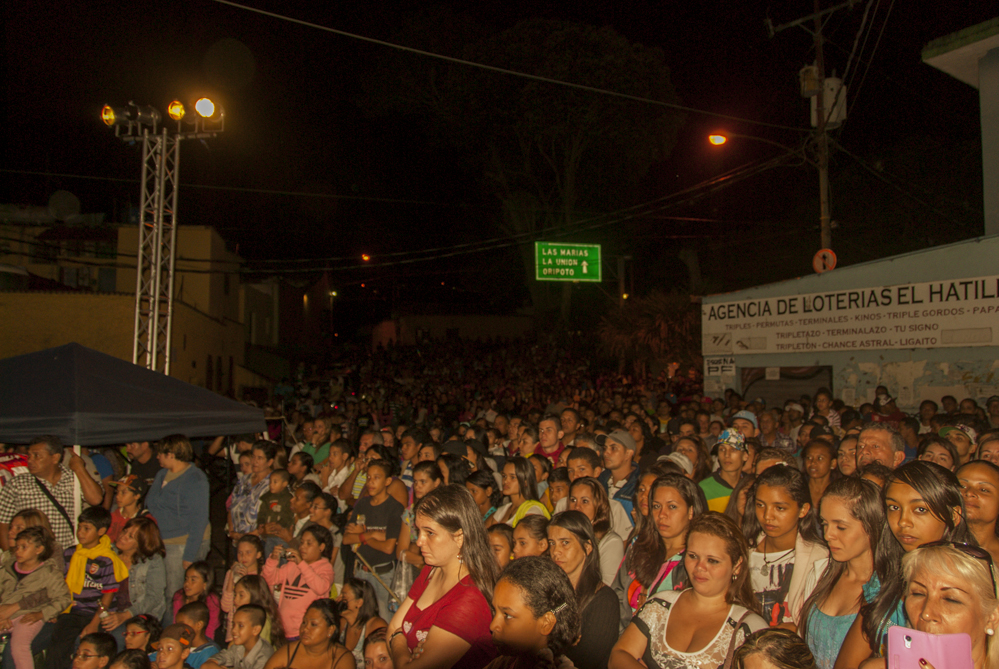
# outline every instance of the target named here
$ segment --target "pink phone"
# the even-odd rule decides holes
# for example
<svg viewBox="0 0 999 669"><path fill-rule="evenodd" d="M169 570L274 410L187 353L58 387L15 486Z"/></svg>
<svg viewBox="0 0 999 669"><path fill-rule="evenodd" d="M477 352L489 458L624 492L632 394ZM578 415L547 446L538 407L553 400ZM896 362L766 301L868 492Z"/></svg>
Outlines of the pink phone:
<svg viewBox="0 0 999 669"><path fill-rule="evenodd" d="M971 652L971 637L966 633L937 635L897 626L888 629L887 669L910 669L921 666L918 661L923 658L936 669L974 669Z"/></svg>

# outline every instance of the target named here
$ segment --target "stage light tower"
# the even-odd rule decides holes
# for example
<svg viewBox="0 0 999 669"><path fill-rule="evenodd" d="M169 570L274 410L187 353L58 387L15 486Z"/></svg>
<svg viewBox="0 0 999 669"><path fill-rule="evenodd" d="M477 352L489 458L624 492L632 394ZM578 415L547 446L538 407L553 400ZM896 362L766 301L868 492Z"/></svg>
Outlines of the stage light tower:
<svg viewBox="0 0 999 669"><path fill-rule="evenodd" d="M224 129L224 112L221 106L206 98L200 98L193 106L197 113L188 113L184 104L175 100L167 108L168 115L177 125L173 133L165 125L160 129L161 116L155 108L130 102L125 107L117 108L105 105L101 111L102 122L114 129L117 137L130 144L142 143L143 160L141 174L140 214L138 241L135 320L133 344L133 363L170 375L173 296L179 174L180 143L182 139L214 137Z"/></svg>

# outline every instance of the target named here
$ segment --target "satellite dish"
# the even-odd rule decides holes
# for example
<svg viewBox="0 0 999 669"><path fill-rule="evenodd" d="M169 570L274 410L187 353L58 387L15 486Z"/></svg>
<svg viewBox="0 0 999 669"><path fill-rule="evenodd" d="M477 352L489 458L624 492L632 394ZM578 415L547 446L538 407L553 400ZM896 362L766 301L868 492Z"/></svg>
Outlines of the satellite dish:
<svg viewBox="0 0 999 669"><path fill-rule="evenodd" d="M65 221L79 214L81 207L79 199L73 194L64 190L58 190L52 194L48 202L48 208L49 212L56 220Z"/></svg>

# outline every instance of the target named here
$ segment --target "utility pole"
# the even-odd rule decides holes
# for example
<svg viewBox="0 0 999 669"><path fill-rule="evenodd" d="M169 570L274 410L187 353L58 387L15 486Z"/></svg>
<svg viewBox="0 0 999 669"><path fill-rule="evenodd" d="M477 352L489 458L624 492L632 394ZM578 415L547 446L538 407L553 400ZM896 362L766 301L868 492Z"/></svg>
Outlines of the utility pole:
<svg viewBox="0 0 999 669"><path fill-rule="evenodd" d="M850 9L861 0L846 0L826 9L820 8L820 0L814 0L814 10L812 15L794 20L775 27L768 18L766 22L771 38L789 27L799 27L813 34L818 85L815 102L816 122L816 143L817 149L816 166L819 172L820 200L820 229L822 249L832 249L828 167L829 159L828 122L830 114L835 113L845 89L839 86L831 110L827 110L825 95L826 86L822 28L823 17L843 9ZM810 30L806 25L809 19L813 19L814 29ZM841 117L837 115L835 128L841 121Z"/></svg>
<svg viewBox="0 0 999 669"><path fill-rule="evenodd" d="M825 74L823 52L822 19L820 4L820 0L814 0L814 41L816 53L816 62L820 87L816 102L817 114L817 163L819 175L820 205L820 221L821 249L831 249L832 245L831 234L831 220L829 198L828 162L829 158L827 130L827 114L825 108Z"/></svg>

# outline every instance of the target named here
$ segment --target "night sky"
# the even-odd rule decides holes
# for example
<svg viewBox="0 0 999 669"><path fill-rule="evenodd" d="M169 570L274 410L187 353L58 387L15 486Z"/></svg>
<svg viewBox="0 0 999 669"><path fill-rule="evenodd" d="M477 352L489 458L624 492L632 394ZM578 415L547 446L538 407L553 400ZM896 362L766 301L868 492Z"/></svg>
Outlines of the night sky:
<svg viewBox="0 0 999 669"><path fill-rule="evenodd" d="M226 132L208 143L186 142L181 151L180 223L214 225L253 267L303 267L260 263L278 259L374 257L370 268L333 272L346 288L364 281L400 299L416 288L430 301L466 300L498 311L519 305L526 296L515 250L436 258L430 262L377 266L385 254L496 238L498 208L462 155L433 143L415 118L374 116L365 110L362 95L389 49L205 0L76 3L15 0L4 4L4 96L8 111L3 133L1 202L41 206L59 188L78 195L85 213L104 212L114 221L138 198L139 151L116 140L98 118L101 105L134 101L164 108L171 99L207 94L220 98L227 111ZM844 153L832 159L834 244L844 265L982 233L977 91L920 62L920 51L928 41L993 17L987 2L873 2L849 83L850 119L834 138L896 185L877 180ZM769 37L763 20L778 25L811 13L812 2L594 2L554 3L483 0L470 3L389 2L246 2L254 7L390 42L415 18L434 11L459 15L485 33L498 32L534 16L611 27L632 41L662 49L681 105L807 130L809 107L798 91L797 71L814 58L811 36L799 27ZM699 249L708 290L722 290L803 274L818 246L817 176L810 166L777 168L668 215L691 220L650 217L591 236L632 257L635 292L684 286L687 274L676 255L682 244ZM804 133L687 113L671 156L653 166L634 197L651 201L741 164L775 156L780 150L765 143L734 140L720 152L705 143L707 133L719 129L797 145ZM831 14L825 25L827 74L842 72L860 26L865 4ZM869 207L884 208L885 222L870 216ZM342 259L325 265L341 268L359 263ZM288 273L289 279L306 280L315 275ZM444 280L446 290L423 293ZM903 246L891 245L912 232Z"/></svg>

